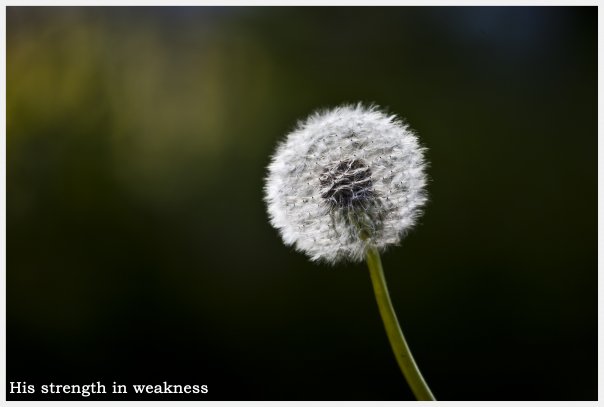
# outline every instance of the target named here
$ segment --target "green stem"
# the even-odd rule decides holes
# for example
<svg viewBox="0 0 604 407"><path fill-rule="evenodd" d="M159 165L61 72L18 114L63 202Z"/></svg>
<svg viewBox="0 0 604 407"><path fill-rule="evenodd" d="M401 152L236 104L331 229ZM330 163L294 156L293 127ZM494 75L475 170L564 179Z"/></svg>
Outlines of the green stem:
<svg viewBox="0 0 604 407"><path fill-rule="evenodd" d="M373 246L369 245L366 251L366 256L371 278L379 309L393 351L400 367L411 389L418 400L435 400L433 395L415 362L401 329L391 302L385 279L380 257L379 253Z"/></svg>

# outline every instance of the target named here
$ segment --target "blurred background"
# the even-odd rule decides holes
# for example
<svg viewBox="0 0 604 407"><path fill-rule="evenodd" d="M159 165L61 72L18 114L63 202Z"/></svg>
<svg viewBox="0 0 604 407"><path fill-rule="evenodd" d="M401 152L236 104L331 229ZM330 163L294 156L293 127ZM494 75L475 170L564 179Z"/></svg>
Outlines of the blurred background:
<svg viewBox="0 0 604 407"><path fill-rule="evenodd" d="M597 399L597 7L383 7L156 7L7 7L7 382L82 384L99 380L107 384L208 384L209 394L188 398L232 400L396 400L413 398L390 351L365 265L318 266L285 245L267 221L262 191L265 168L277 142L312 110L348 102L373 102L407 119L429 151L430 200L420 223L401 245L382 256L393 301L412 350L436 397L443 400L593 400ZM104 396L106 399L136 399L136 394Z"/></svg>

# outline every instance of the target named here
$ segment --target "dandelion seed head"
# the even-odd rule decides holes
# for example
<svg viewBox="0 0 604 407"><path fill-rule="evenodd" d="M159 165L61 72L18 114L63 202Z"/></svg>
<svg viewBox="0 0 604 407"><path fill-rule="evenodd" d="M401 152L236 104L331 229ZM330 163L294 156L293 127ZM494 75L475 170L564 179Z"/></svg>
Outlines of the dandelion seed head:
<svg viewBox="0 0 604 407"><path fill-rule="evenodd" d="M370 244L382 251L392 245L396 245L415 224L427 199L425 189L426 183L424 149L408 125L393 115L388 115L377 107L358 104L340 106L330 110L318 111L303 121L278 145L269 165L265 188L265 198L271 223L280 233L285 243L308 255L312 260L334 263L344 260L359 261L364 259L366 246Z"/></svg>

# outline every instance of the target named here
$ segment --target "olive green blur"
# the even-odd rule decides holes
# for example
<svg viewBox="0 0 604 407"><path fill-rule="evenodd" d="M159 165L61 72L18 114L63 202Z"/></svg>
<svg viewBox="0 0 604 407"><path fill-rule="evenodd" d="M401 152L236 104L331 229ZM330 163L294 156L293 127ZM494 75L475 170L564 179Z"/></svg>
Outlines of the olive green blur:
<svg viewBox="0 0 604 407"><path fill-rule="evenodd" d="M166 395L171 399L264 400L413 400L388 343L365 264L320 265L287 247L269 224L263 200L263 177L277 142L312 110L348 102L373 102L405 118L428 149L429 202L419 223L400 245L381 255L393 305L421 373L439 400L595 400L597 396L597 7L200 7L194 8L162 7L7 7L7 380L38 384L155 384L208 385L208 395ZM104 398L136 399L131 392Z"/></svg>

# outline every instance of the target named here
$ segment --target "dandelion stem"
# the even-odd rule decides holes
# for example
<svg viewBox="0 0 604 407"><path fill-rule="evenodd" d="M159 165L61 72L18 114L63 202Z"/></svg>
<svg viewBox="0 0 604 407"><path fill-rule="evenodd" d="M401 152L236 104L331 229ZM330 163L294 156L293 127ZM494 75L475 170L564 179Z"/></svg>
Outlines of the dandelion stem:
<svg viewBox="0 0 604 407"><path fill-rule="evenodd" d="M393 351L404 376L417 399L423 401L427 400L431 401L435 399L422 375L413 357L401 329L391 302L385 278L379 253L375 247L369 245L366 251L366 258L369 270L380 313Z"/></svg>

